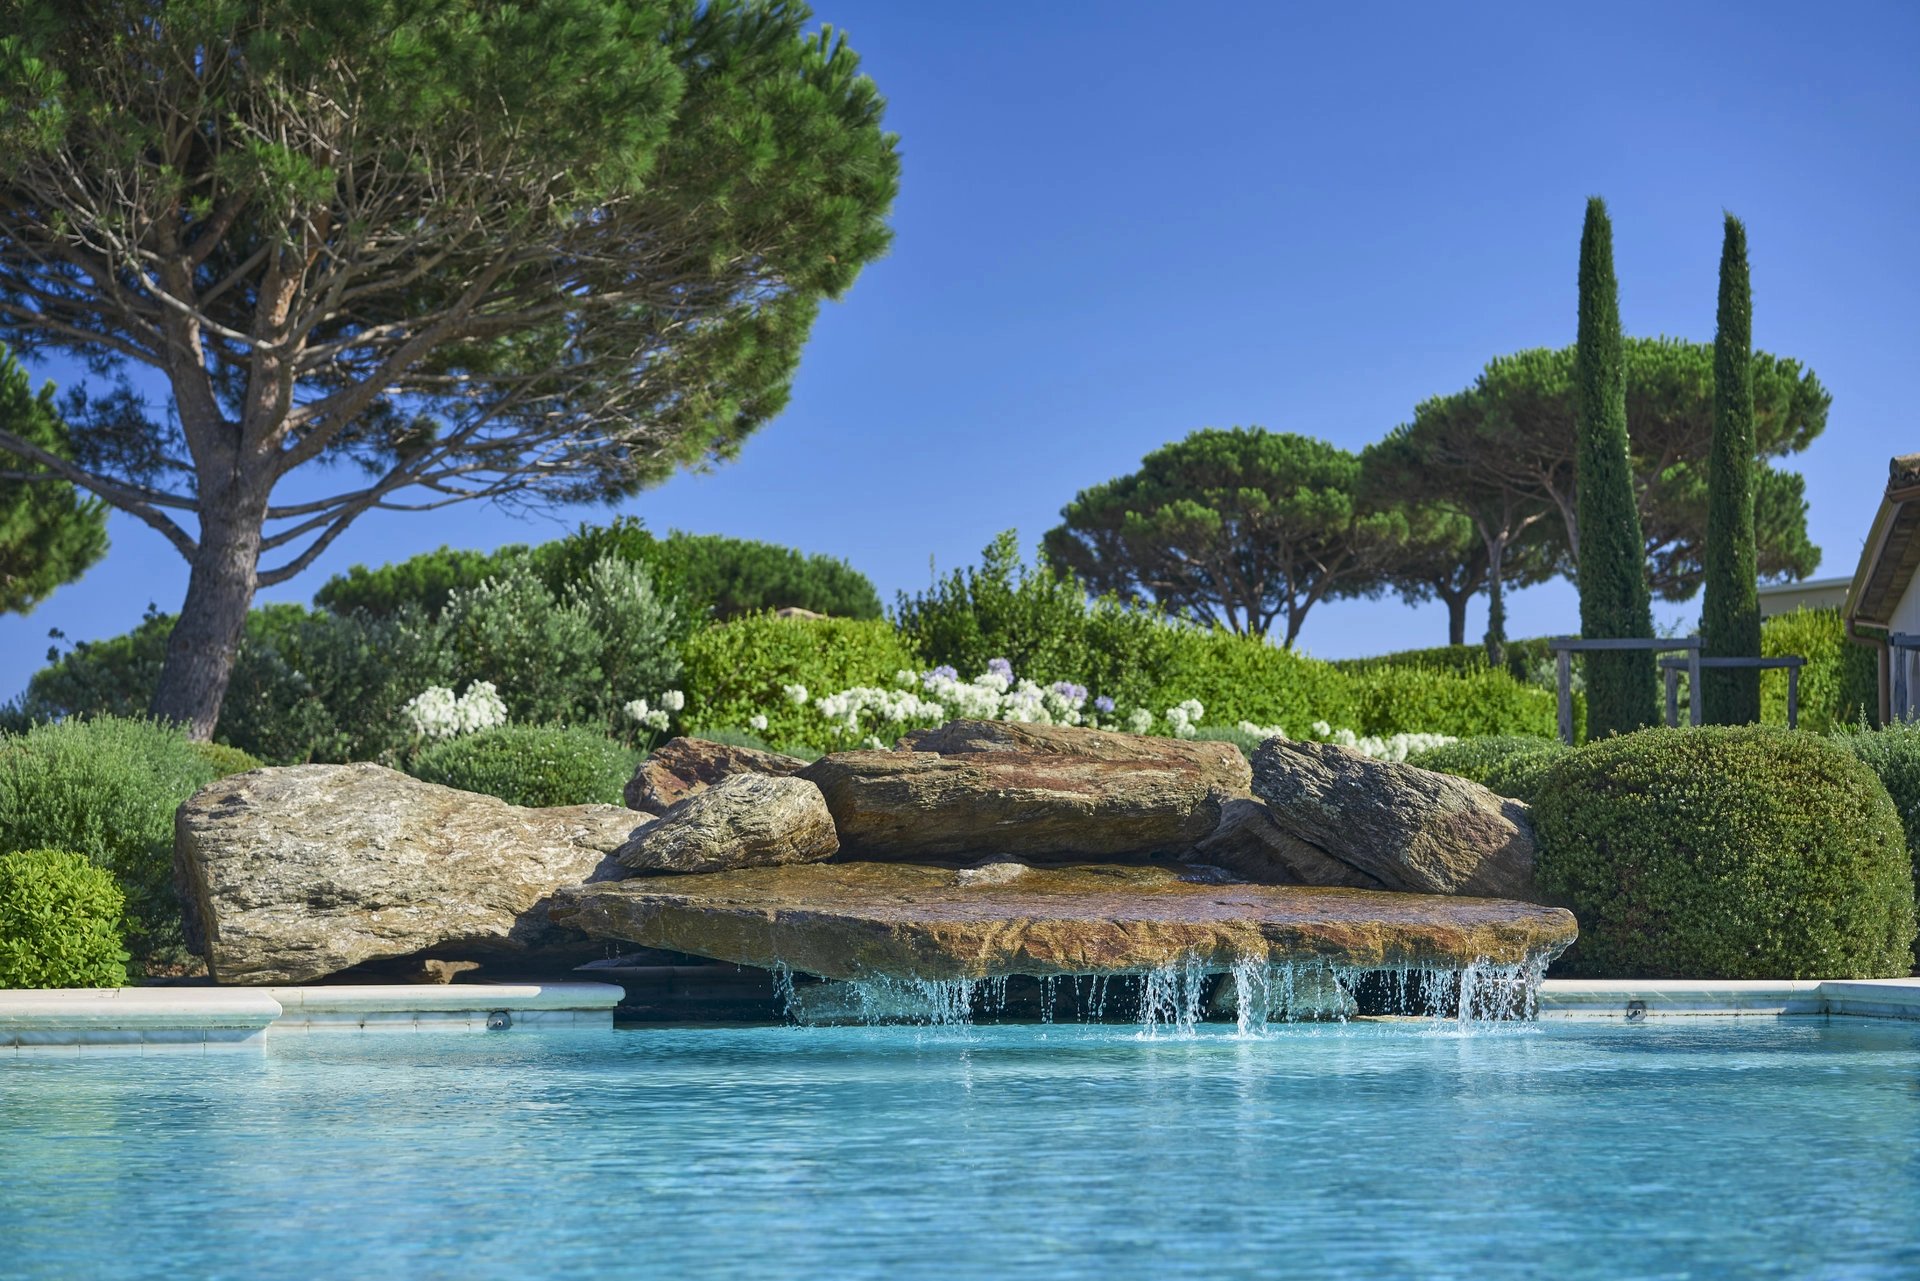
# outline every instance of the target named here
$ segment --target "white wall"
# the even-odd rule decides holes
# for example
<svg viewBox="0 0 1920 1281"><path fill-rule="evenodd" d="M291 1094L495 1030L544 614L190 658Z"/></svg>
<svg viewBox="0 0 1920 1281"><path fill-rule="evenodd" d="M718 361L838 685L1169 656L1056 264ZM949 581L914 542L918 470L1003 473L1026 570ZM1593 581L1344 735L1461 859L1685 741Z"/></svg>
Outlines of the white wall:
<svg viewBox="0 0 1920 1281"><path fill-rule="evenodd" d="M1893 715L1897 718L1913 719L1920 718L1920 650L1893 649L1890 653ZM1920 635L1920 576L1916 576L1908 585L1891 616L1890 632Z"/></svg>

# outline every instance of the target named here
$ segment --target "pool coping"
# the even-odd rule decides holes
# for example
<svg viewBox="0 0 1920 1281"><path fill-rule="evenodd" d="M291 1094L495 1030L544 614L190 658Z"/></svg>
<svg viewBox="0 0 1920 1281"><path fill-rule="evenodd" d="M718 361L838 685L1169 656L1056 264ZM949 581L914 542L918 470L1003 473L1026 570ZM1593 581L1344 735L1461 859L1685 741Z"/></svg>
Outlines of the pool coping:
<svg viewBox="0 0 1920 1281"><path fill-rule="evenodd" d="M418 1032L612 1027L614 1008L624 996L620 985L593 982L427 985L287 985L264 987L131 987L100 989L0 990L0 1061L23 1055L111 1050L147 1053L197 1053L262 1046L269 1036L337 1031ZM1541 1020L1625 1020L1741 1016L1827 1016L1920 1020L1920 977L1876 980L1545 980L1540 989L1537 1012Z"/></svg>
<svg viewBox="0 0 1920 1281"><path fill-rule="evenodd" d="M1830 1016L1920 1019L1920 977L1866 980L1547 980L1541 984L1537 1012L1540 1019L1639 1019L1699 1016Z"/></svg>
<svg viewBox="0 0 1920 1281"><path fill-rule="evenodd" d="M261 1047L269 1035L347 1031L417 1032L610 1027L623 991L618 985L590 982L438 985L287 985L268 987L129 987L100 989L0 990L0 1060L31 1054L109 1050L148 1053L205 1053L220 1049Z"/></svg>

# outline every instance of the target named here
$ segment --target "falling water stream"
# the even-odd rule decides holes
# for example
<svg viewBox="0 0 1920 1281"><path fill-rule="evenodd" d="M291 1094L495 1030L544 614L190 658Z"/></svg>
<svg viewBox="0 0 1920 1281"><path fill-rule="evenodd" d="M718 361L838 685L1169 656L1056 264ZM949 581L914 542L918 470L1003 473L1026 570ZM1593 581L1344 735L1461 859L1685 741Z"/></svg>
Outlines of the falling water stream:
<svg viewBox="0 0 1920 1281"><path fill-rule="evenodd" d="M1143 1038L1192 1037L1204 1022L1232 1020L1240 1036L1265 1036L1274 1025L1369 1016L1413 1017L1462 1030L1533 1019L1546 958L1501 965L1480 959L1459 968L1360 969L1313 958L1276 962L1243 958L1222 972L1191 953L1179 961L1136 975L1051 976L1035 980L945 979L886 976L857 981L797 982L788 970L776 971L776 991L788 1016L800 1024L967 1026L979 1020L1031 1017L1050 1024L1067 1009L1078 1022L1135 1021Z"/></svg>

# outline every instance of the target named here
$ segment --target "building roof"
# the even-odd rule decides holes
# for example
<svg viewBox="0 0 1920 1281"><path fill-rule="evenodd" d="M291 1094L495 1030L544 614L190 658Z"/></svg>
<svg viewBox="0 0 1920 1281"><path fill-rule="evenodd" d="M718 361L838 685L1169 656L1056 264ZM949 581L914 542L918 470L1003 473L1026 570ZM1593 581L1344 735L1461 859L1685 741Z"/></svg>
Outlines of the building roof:
<svg viewBox="0 0 1920 1281"><path fill-rule="evenodd" d="M1839 608L1844 602L1852 580L1845 576L1758 584L1757 593L1761 617L1766 618L1800 609Z"/></svg>
<svg viewBox="0 0 1920 1281"><path fill-rule="evenodd" d="M1889 479L1846 598L1844 616L1850 622L1875 627L1889 627L1895 609L1920 569L1920 452L1891 458L1889 465Z"/></svg>

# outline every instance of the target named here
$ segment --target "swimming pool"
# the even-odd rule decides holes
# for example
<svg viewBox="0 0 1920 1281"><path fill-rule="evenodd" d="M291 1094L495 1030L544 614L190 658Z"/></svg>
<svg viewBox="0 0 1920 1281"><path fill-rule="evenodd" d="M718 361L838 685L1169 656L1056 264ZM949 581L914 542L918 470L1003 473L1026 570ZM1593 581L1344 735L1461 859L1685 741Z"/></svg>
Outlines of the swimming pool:
<svg viewBox="0 0 1920 1281"><path fill-rule="evenodd" d="M1279 1027L1256 1039L1210 1024L1191 1037L1142 1038L1137 1027L1065 1024L960 1027L692 1028L458 1035L329 1033L273 1037L264 1052L195 1057L24 1059L0 1071L0 1275L23 1277L984 1277L1349 1276L1353 1277L1900 1276L1920 1275L1920 1025L1859 1019L1703 1019L1480 1028L1398 1022Z"/></svg>

